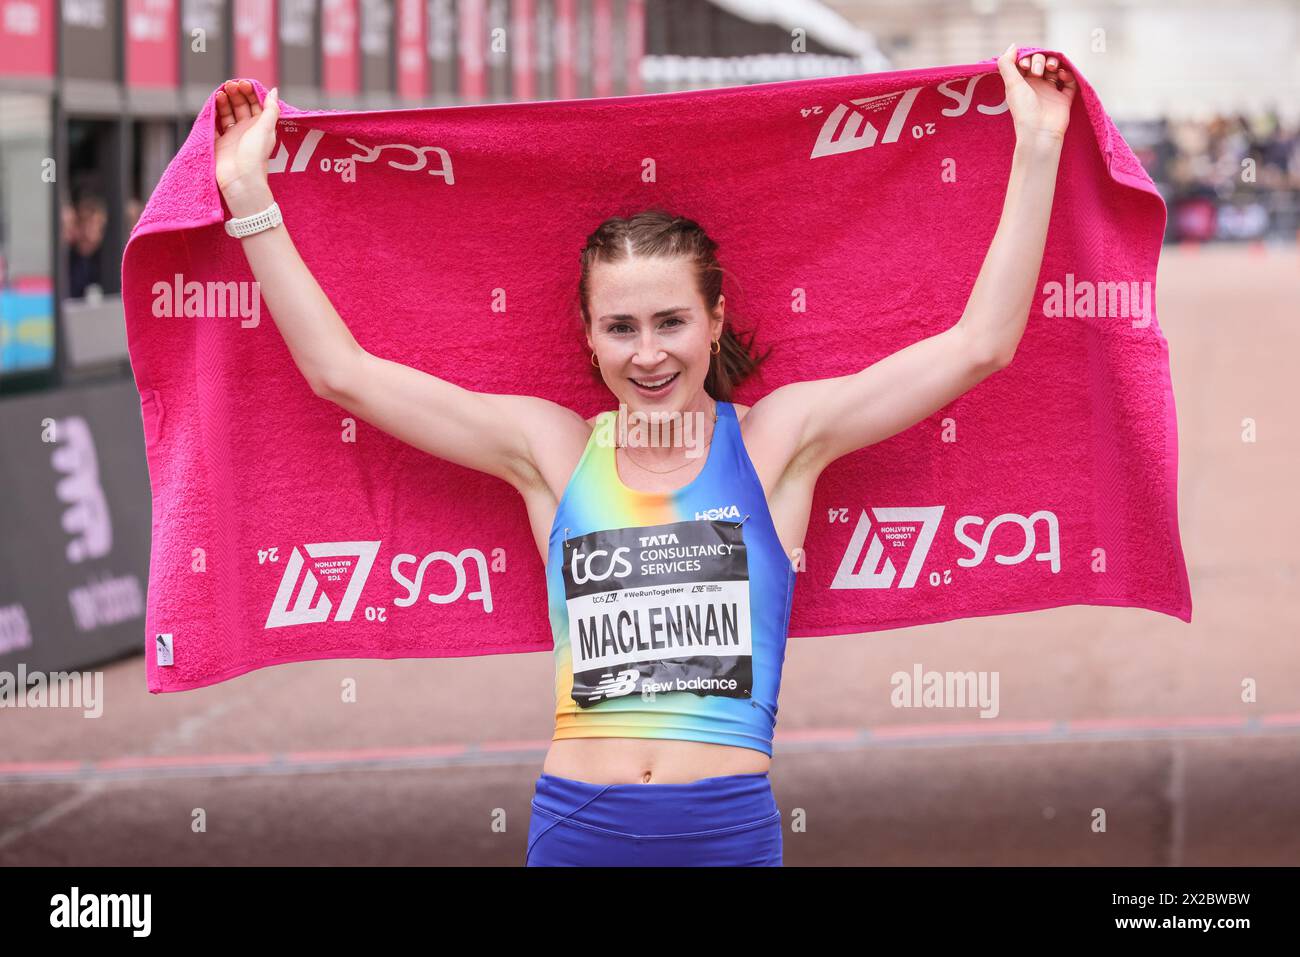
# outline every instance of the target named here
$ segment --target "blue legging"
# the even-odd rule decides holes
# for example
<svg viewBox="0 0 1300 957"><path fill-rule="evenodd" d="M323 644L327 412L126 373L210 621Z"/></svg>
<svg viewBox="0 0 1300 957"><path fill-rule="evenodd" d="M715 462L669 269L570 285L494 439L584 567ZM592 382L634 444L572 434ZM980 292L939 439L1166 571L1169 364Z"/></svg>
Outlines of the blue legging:
<svg viewBox="0 0 1300 957"><path fill-rule="evenodd" d="M537 781L528 835L527 866L782 866L782 825L767 771L705 778L686 783L662 784L595 784L542 773Z"/></svg>

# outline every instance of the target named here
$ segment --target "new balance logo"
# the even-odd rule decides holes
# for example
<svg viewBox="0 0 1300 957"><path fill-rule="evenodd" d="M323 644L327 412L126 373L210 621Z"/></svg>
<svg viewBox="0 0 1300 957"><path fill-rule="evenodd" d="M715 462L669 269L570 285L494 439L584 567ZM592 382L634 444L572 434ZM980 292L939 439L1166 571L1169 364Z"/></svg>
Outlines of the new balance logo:
<svg viewBox="0 0 1300 957"><path fill-rule="evenodd" d="M321 591L318 600L313 604L320 586L316 573L311 569L304 570L304 560L298 548L294 547L279 585L265 628L324 622L329 619L333 604L328 595ZM354 558L349 579L333 621L349 621L356 606L380 547L380 541L355 541L307 544L303 546L308 556L317 559ZM341 561L327 568L331 578L346 572L348 563ZM317 562L316 569L326 574L326 570ZM296 590L297 597L289 607ZM299 588L300 575L303 582Z"/></svg>
<svg viewBox="0 0 1300 957"><path fill-rule="evenodd" d="M599 700L603 697L607 699L627 695L635 691L640 672L634 669L628 669L615 675L607 673L603 675L597 689L588 696L588 700L593 701Z"/></svg>

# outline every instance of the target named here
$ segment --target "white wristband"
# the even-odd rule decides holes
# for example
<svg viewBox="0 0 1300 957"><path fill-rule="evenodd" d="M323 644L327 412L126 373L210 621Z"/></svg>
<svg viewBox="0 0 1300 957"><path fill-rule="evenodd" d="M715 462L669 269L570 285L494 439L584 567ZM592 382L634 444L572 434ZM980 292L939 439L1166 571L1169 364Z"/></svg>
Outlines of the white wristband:
<svg viewBox="0 0 1300 957"><path fill-rule="evenodd" d="M283 223L280 209L274 200L269 207L253 215L227 220L224 225L228 235L235 238L242 238L277 226Z"/></svg>

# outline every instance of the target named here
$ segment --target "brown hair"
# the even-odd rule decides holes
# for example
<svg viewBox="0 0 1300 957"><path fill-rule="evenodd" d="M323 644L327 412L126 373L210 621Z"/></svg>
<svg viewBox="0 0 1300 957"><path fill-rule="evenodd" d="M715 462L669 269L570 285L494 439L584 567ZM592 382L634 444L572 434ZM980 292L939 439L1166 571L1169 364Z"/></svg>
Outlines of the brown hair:
<svg viewBox="0 0 1300 957"><path fill-rule="evenodd" d="M682 257L689 260L695 271L697 287L710 312L716 307L722 290L723 269L716 257L717 245L695 221L657 209L649 209L625 218L613 217L605 220L588 237L581 254L581 271L577 295L584 325L590 326L591 318L588 306L590 274L593 264L621 262L636 257ZM719 354L712 355L703 388L717 401L730 402L734 389L766 359L771 349L759 356L753 352L754 333L737 333L728 315L722 329Z"/></svg>

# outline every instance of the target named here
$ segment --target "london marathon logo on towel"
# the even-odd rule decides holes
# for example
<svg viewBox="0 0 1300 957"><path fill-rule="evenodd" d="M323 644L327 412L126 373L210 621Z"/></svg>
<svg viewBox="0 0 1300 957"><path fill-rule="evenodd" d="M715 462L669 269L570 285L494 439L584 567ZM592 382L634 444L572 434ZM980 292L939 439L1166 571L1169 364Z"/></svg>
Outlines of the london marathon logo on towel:
<svg viewBox="0 0 1300 957"><path fill-rule="evenodd" d="M290 550L264 629L325 622L351 621L379 551L381 541L315 542L301 546L311 561L310 567L297 546ZM391 578L406 591L391 598L392 604L403 608L413 606L423 592L426 572L435 561L450 566L455 575L455 585L450 592L428 591L427 600L435 604L449 604L463 598L482 603L485 613L493 612L488 561L481 549L466 548L455 554L440 550L427 553L422 559L413 554L395 554L390 565ZM361 611L366 621L387 622L389 609L383 603L366 605ZM258 550L258 564L275 565L281 560L278 547ZM503 571L504 557L494 551L493 570ZM470 572L477 574L478 590L470 590ZM329 593L338 597L337 611Z"/></svg>
<svg viewBox="0 0 1300 957"><path fill-rule="evenodd" d="M568 614L573 677L572 697L583 709L631 693L686 691L696 694L743 698L752 694L752 647L747 554L740 524L699 520L652 526L603 530L566 540L562 568Z"/></svg>
<svg viewBox="0 0 1300 957"><path fill-rule="evenodd" d="M282 119L277 125L277 142L268 161L268 173L299 173L314 167L326 173L337 173L342 182L356 182L357 164L373 164L383 156L390 168L414 172L427 169L427 174L439 177L449 186L455 183L453 164L449 153L442 147L391 143L369 146L351 138L346 138L348 156L316 156L317 148L326 134L322 129L308 129L292 149L292 160L290 156L291 147L284 134L297 134L301 128L291 119Z"/></svg>
<svg viewBox="0 0 1300 957"><path fill-rule="evenodd" d="M800 108L801 116L824 116L809 159L841 154L899 141L905 132L912 139L922 139L936 134L937 126L933 119L908 124L909 115L923 87L913 87L906 90L859 98L836 104L827 112L823 104ZM962 81L952 80L937 84L936 91L954 104L938 111L943 118L958 118L968 113L980 81L985 77L1001 78L995 71L967 77L963 88L954 87ZM976 110L980 115L991 116L1006 112L1005 85L999 88L1000 102L995 105L978 104Z"/></svg>
<svg viewBox="0 0 1300 957"><path fill-rule="evenodd" d="M861 511L831 585L830 589L911 588L917 584L940 526L945 506L873 508ZM957 519L952 532L956 540L971 551L970 557L958 557L955 564L967 569L983 565L999 527L1009 525L1019 531L1001 536L1014 550L993 555L997 565L1022 564L1036 549L1039 522L1046 528L1047 549L1032 556L1039 562L1046 562L1054 575L1060 571L1059 522L1054 512L1039 509L1026 517L1015 513L1000 514L985 526L983 518L972 514ZM928 584L936 586L952 582L952 569L932 570L928 574ZM828 517L831 524L849 522L849 508L830 508ZM967 532L973 525L979 536Z"/></svg>

